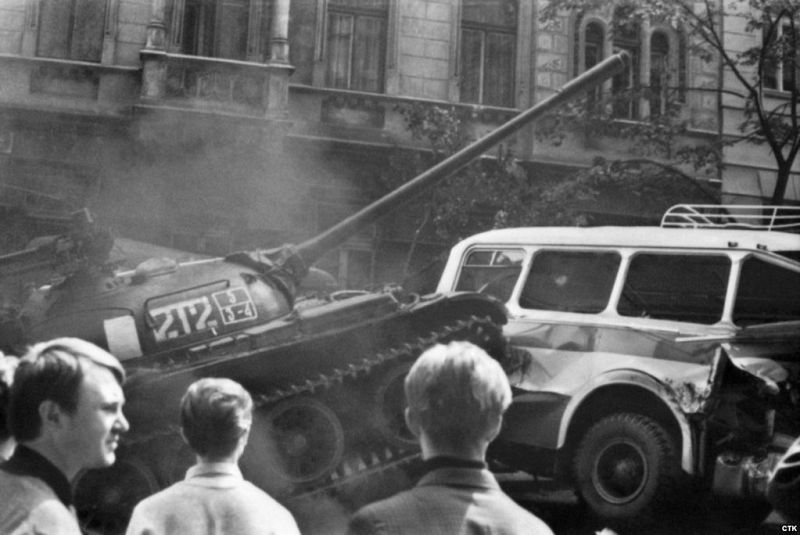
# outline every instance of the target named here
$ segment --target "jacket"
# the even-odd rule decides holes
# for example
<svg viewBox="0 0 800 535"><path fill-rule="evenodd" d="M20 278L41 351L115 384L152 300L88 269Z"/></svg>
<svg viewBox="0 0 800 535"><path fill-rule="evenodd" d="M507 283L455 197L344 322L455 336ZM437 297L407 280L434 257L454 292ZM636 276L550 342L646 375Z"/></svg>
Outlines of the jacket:
<svg viewBox="0 0 800 535"><path fill-rule="evenodd" d="M195 465L188 470L185 479L145 499L135 507L127 531L127 535L191 534L280 535L299 535L299 530L290 512L264 492L251 483L244 480L237 466L231 463L209 463Z"/></svg>
<svg viewBox="0 0 800 535"><path fill-rule="evenodd" d="M358 511L351 520L348 533L352 535L402 534L451 535L469 535L473 534L490 535L552 535L550 528L541 520L517 504L503 492L494 476L487 469L471 468L440 468L428 472L415 487L384 500L366 506Z"/></svg>

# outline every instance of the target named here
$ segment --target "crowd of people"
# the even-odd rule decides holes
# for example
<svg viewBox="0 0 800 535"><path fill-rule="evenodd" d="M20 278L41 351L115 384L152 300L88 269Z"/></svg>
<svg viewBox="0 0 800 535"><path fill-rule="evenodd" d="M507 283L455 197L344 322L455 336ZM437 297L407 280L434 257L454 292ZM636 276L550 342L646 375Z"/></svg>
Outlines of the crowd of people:
<svg viewBox="0 0 800 535"><path fill-rule="evenodd" d="M32 346L21 359L0 354L0 453L0 533L11 535L80 535L81 531L71 496L71 482L81 470L113 465L120 438L130 427L123 413L125 371L113 354L77 338L61 338ZM405 381L406 423L418 440L425 470L415 487L356 511L347 528L348 534L464 534L471 533L553 535L548 525L505 495L486 463L487 447L500 431L503 414L511 403L511 390L503 368L480 348L467 342L454 342L429 348L415 361ZM141 501L134 510L127 528L127 535L192 534L299 534L298 526L290 512L268 494L244 479L237 464L248 442L252 419L253 400L241 385L226 378L203 378L190 385L179 406L181 432L197 461L186 473L185 479ZM791 450L784 465L797 470ZM790 499L786 506L794 515L798 504ZM786 474L775 478L786 484Z"/></svg>
<svg viewBox="0 0 800 535"><path fill-rule="evenodd" d="M113 355L90 343L74 338L62 338L32 346L22 358L2 356L2 394L3 463L0 467L0 534L81 534L73 502L70 483L81 470L113 465L121 436L130 428L123 412L125 371ZM359 510L353 516L347 529L351 534L404 533L480 533L552 535L545 523L507 497L486 465L486 449L500 430L503 414L511 402L511 390L501 366L478 347L463 341L429 348L412 366L405 383L407 401L406 422L419 441L426 472L414 488ZM126 530L128 535L187 534L299 534L298 524L286 508L242 476L237 464L248 442L252 419L253 400L243 386L227 378L203 378L191 384L180 402L180 424L182 436L195 455L196 463L187 471L185 479L141 501L134 509Z"/></svg>

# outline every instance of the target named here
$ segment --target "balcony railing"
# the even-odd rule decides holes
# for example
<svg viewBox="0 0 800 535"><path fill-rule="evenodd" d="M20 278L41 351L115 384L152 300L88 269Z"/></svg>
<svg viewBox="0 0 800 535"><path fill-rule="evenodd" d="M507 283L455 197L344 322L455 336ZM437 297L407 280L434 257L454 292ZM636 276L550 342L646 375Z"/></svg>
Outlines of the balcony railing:
<svg viewBox="0 0 800 535"><path fill-rule="evenodd" d="M29 108L55 108L68 113L89 113L95 116L117 116L125 114L139 93L140 69L136 67L113 65L63 59L7 54L0 54L0 70L3 74L3 92L1 100L4 104Z"/></svg>
<svg viewBox="0 0 800 535"><path fill-rule="evenodd" d="M165 106L206 111L231 113L250 116L286 115L286 88L291 67L283 64L266 64L207 57L173 54L160 51L143 50L141 54L143 63L142 104L154 106Z"/></svg>
<svg viewBox="0 0 800 535"><path fill-rule="evenodd" d="M293 84L289 88L289 113L294 124L293 135L297 136L360 144L393 146L398 144L409 147L428 148L423 142L412 138L402 117L401 107L413 105L437 106L453 110L466 122L472 136L478 138L518 114L520 110L391 95Z"/></svg>

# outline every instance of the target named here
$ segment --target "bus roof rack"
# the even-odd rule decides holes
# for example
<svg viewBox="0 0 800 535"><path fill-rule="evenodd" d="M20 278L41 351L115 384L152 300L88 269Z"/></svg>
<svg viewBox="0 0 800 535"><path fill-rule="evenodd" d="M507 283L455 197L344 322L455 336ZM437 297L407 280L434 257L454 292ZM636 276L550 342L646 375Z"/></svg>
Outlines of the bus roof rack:
<svg viewBox="0 0 800 535"><path fill-rule="evenodd" d="M776 231L800 232L800 206L739 205L693 204L679 204L671 207L666 211L661 221L660 227L699 228L722 228Z"/></svg>

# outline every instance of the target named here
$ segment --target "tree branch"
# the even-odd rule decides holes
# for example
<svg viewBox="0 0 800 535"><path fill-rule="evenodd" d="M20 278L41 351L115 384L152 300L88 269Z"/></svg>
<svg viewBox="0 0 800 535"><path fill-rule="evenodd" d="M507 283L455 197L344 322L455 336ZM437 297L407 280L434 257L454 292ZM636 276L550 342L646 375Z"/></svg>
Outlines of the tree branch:
<svg viewBox="0 0 800 535"><path fill-rule="evenodd" d="M618 162L622 164L643 165L651 165L671 173L677 176L681 179L687 182L694 188L701 192L705 197L709 198L712 202L717 203L718 201L715 197L711 195L703 188L697 184L697 180L692 176L687 174L675 167L671 165L647 158L631 158L629 159L618 160Z"/></svg>

